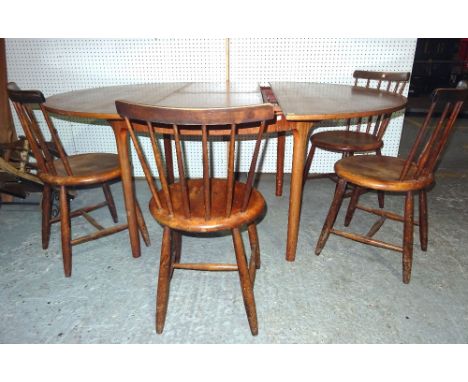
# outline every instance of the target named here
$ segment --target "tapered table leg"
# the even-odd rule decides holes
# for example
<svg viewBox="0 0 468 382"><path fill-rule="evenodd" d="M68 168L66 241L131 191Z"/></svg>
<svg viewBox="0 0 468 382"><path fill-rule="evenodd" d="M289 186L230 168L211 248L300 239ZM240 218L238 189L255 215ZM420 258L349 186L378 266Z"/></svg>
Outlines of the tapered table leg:
<svg viewBox="0 0 468 382"><path fill-rule="evenodd" d="M285 132L278 132L277 143L277 156L276 179L276 193L275 191L276 196L282 196L283 187L284 171L285 142L286 140Z"/></svg>
<svg viewBox="0 0 468 382"><path fill-rule="evenodd" d="M130 240L132 255L135 259L140 256L141 252L139 233L136 213L134 192L133 188L132 171L129 155L129 147L127 129L124 121L109 121L114 131L121 169L121 174L124 197Z"/></svg>
<svg viewBox="0 0 468 382"><path fill-rule="evenodd" d="M297 122L293 131L293 155L289 205L288 228L287 238L286 257L286 261L294 261L296 253L299 229L300 216L302 199L303 181L303 174L305 162L305 158L308 142L308 136L313 124L309 122Z"/></svg>

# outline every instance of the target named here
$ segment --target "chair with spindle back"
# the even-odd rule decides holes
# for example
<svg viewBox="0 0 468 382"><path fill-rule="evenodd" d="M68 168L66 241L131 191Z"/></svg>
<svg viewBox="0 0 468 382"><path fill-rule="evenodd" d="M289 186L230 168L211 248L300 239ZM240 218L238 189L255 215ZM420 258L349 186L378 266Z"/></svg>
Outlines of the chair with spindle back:
<svg viewBox="0 0 468 382"><path fill-rule="evenodd" d="M260 253L256 226L256 222L264 212L266 205L263 197L253 186L262 137L268 121L274 118L273 106L269 104L255 106L211 109L193 109L171 108L132 104L124 101L116 101L117 112L126 120L128 130L135 147L152 195L149 207L152 216L164 227L157 292L156 323L156 333L162 333L164 326L168 302L170 280L174 269L184 269L214 271L238 271L242 292L248 320L252 334L256 335L258 331L256 311L253 291L256 269L260 267ZM231 230L237 264L203 263L180 263L181 232L202 233L210 233ZM256 142L246 183L235 181L234 170L235 144L239 130L246 126L252 129L252 124L256 124ZM183 135L201 135L203 179L187 179L183 147L181 140ZM220 133L229 136L229 143L226 179L215 178L211 175L210 166L209 140ZM179 179L174 183L169 182L163 160L163 155L158 145L156 134L168 134L174 138ZM161 186L160 190L156 185L150 168L135 132L143 132L149 135ZM249 262L247 261L240 229L247 226L252 253Z"/></svg>
<svg viewBox="0 0 468 382"><path fill-rule="evenodd" d="M311 145L306 161L304 171L303 184L308 178L326 177L334 177L335 173L325 174L319 174L308 176L315 152L317 148L324 150L341 153L343 157L351 156L355 153L368 152L376 152L377 155L381 155L381 149L383 145L383 137L390 120L390 115L368 116L367 121L362 118L358 118L356 122L356 129L351 129L352 119L347 120L345 130L319 132L311 135L310 141ZM390 92L401 95L402 94L411 74L407 72L377 72L356 70L353 74L355 81L354 86ZM383 196L379 193L379 205L383 208Z"/></svg>
<svg viewBox="0 0 468 382"><path fill-rule="evenodd" d="M436 166L462 107L468 96L468 89L436 89L434 93L431 106L420 130L406 159L386 156L372 156L366 155L346 157L338 161L335 165L335 171L339 179L333 200L316 247L315 253L319 255L329 237L330 233L360 242L382 248L393 250L402 253L403 282L409 283L411 274L413 247L413 224L419 225L420 245L423 251L427 251L428 234L427 199L426 190L433 183ZM348 183L355 185L346 214L345 226L349 225L356 208L375 214L381 217L370 229L366 235L358 234L333 228ZM392 212L357 204L358 198L364 188L387 192L405 193L404 216ZM387 218L393 220L403 222L403 245L401 246L377 240L373 238ZM428 127L435 111L439 106L444 106L441 115L432 131ZM417 191L419 195L419 222L414 222L414 195Z"/></svg>
<svg viewBox="0 0 468 382"><path fill-rule="evenodd" d="M71 276L72 266L72 246L116 233L128 228L128 224L121 224L106 228L100 225L89 213L97 209L107 206L115 224L118 220L117 213L109 184L120 179L121 173L118 156L110 153L95 153L71 155L67 155L63 147L62 143L49 115L43 106L45 99L44 95L39 90L22 90L12 81L7 88L9 97L14 106L30 146L38 168L38 176L43 183L42 208L42 246L44 250L48 248L52 223L61 222L61 237L64 272L66 277ZM91 187L102 187L106 200L96 205L84 207L74 211L70 211L69 200L75 189ZM98 230L93 233L72 239L71 232L71 218L82 216ZM51 136L53 145L46 141L33 110L38 105ZM51 217L52 203L52 192L59 188L59 217L55 218ZM139 227L146 244L149 245L149 238L141 211L137 208ZM56 153L50 150L52 146ZM54 159L54 154L59 156Z"/></svg>

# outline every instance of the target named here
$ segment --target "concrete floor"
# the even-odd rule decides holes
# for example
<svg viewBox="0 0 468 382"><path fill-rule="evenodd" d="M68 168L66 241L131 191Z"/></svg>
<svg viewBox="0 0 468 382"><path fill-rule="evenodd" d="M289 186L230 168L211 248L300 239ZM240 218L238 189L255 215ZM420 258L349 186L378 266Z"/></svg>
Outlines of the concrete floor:
<svg viewBox="0 0 468 382"><path fill-rule="evenodd" d="M244 309L237 274L184 271L175 271L172 283L165 332L158 336L154 329L155 295L162 228L144 211L153 246L143 247L140 259L132 259L126 232L75 247L72 278L64 278L61 257L59 226L53 226L49 251L42 251L40 243L40 211L38 206L2 206L0 210L1 239L0 246L0 343L468 343L468 169L466 154L468 150L468 120L461 120L438 172L436 185L429 194L429 247L427 252L420 251L416 229L412 282L405 286L401 281L401 256L397 253L368 246L332 236L319 257L312 254L335 187L329 180L309 181L305 190L296 262L288 262L284 260L288 202L289 180L282 197L275 198L273 176L262 176L259 188L267 200L268 212L258 227L262 253L262 267L257 274L255 289L260 335L251 337ZM231 237L208 238L183 237L183 259L234 260ZM402 235L401 223L387 222L377 237L399 243ZM357 231L366 232L374 218L357 211L352 227ZM407 116L403 142L411 140L421 119ZM144 181L138 181L136 187L140 203L145 206L150 196ZM72 203L76 206L102 195L98 190L84 192ZM387 206L401 212L403 197L386 196ZM122 219L123 205L120 184L115 184L112 188ZM73 228L75 234L89 230L85 220L76 219ZM109 213L104 209L94 214L100 221L110 224ZM376 194L366 194L362 200L375 205Z"/></svg>

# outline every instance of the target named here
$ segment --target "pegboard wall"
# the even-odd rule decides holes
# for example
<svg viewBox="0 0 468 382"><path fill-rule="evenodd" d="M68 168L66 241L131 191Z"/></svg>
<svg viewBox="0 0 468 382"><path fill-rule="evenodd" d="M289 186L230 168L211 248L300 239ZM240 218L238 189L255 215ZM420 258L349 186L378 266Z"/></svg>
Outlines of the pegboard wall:
<svg viewBox="0 0 468 382"><path fill-rule="evenodd" d="M213 82L226 80L226 39L186 39L176 38L172 39L6 39L6 48L9 80L17 82L21 88L41 89L46 97L58 93L87 88L136 83L161 82ZM230 81L235 82L299 81L344 84L353 84L352 74L354 70L411 71L417 39L300 38L240 38L229 40L230 54ZM54 118L55 123L68 153L93 152L117 152L111 128L92 120L69 120ZM389 155L397 155L404 115L400 112L392 121L385 135L383 153ZM265 147L261 163L261 172L276 172L276 140L272 139L262 143ZM318 151L311 172L329 172L340 155ZM247 154L253 150L253 141L242 141L238 148L238 171L246 171L250 158ZM197 142L187 142L188 162L191 156L197 156L189 170L190 176L199 176L201 172ZM292 154L292 137L288 135L286 146L285 171L290 173ZM215 155L225 159L226 144L216 143ZM135 176L143 176L134 152ZM314 130L338 128L339 122L333 126L328 125ZM23 134L19 122L16 118L15 124L19 134Z"/></svg>

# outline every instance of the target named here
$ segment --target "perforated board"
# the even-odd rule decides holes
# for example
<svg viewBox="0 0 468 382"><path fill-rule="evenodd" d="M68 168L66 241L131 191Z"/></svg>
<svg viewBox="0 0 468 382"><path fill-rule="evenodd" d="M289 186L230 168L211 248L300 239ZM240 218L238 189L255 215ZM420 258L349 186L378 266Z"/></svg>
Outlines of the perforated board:
<svg viewBox="0 0 468 382"><path fill-rule="evenodd" d="M354 81L352 75L355 69L382 71L407 71L411 73L417 39L373 39L351 38L286 38L282 39L268 38L263 39L251 38L231 39L230 44L231 50L230 71L231 81L259 81L263 83L270 81L314 82L352 85ZM383 154L397 156L403 122L403 112L396 113L385 134ZM333 164L340 158L340 154L317 150L310 172L333 172ZM263 172L276 172L276 140L271 140L266 151ZM290 173L292 160L292 136L287 136L285 153L285 171ZM314 132L342 128L343 120L333 126L328 122L325 127L318 127ZM409 91L407 85L404 95Z"/></svg>
<svg viewBox="0 0 468 382"><path fill-rule="evenodd" d="M7 39L6 44L9 80L17 82L20 87L41 89L46 96L68 91L93 87L135 83L162 82L203 82L224 81L226 77L225 39L176 39ZM344 84L352 84L352 74L355 69L395 71L411 71L417 39L300 38L241 38L230 40L230 79L234 82L305 81ZM104 151L116 152L115 142L111 128L90 120L65 120L56 118L55 122L67 151L71 153ZM403 119L401 112L390 124L385 137L384 154L397 155ZM276 172L276 139L267 141L261 168L261 172ZM317 152L311 172L329 172L338 157L334 154L326 152ZM190 158L199 159L199 148L196 142L189 142L187 156L192 165L189 170L190 175L199 176L202 170L200 161ZM253 150L253 142L243 141L238 149L240 155L238 171L246 171L248 164L247 152ZM286 146L285 171L291 171L292 141L289 135ZM226 144L215 143L215 157L225 158ZM135 175L143 175L134 153ZM18 134L23 134L19 122L15 119Z"/></svg>

